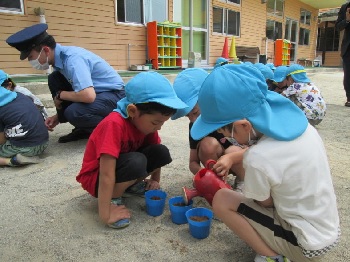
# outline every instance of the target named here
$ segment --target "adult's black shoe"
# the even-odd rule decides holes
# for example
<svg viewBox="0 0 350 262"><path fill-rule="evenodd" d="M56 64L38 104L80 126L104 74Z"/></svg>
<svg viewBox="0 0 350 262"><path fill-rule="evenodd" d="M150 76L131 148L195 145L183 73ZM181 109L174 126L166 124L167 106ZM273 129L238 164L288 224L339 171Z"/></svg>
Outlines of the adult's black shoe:
<svg viewBox="0 0 350 262"><path fill-rule="evenodd" d="M58 141L60 143L65 143L73 141L75 141L83 139L88 139L91 133L87 131L82 129L74 128L71 133L70 133L59 138Z"/></svg>

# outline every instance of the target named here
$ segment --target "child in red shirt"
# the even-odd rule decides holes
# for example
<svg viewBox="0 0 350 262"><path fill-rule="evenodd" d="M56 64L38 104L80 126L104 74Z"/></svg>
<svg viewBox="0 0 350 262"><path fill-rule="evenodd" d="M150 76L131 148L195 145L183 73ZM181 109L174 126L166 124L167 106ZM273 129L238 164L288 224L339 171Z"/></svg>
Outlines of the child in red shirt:
<svg viewBox="0 0 350 262"><path fill-rule="evenodd" d="M137 75L125 85L126 97L117 103L117 108L98 124L90 136L86 147L81 170L76 179L91 195L98 198L98 207L100 219L113 228L124 228L130 224L130 212L122 203L122 195L127 191L143 195L146 190L159 189L161 167L169 164L172 160L168 148L160 143L158 132L166 121L179 109L187 107L176 95L169 81L163 76L155 72L144 72Z"/></svg>

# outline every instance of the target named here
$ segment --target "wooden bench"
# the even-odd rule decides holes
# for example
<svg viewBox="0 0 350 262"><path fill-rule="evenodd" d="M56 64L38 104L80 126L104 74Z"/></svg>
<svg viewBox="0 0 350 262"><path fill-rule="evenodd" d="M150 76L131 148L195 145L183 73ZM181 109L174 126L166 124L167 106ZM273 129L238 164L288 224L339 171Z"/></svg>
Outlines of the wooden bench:
<svg viewBox="0 0 350 262"><path fill-rule="evenodd" d="M236 54L240 61L244 62L249 61L253 63L255 63L259 61L259 57L260 53L259 47L254 47L240 46L236 46Z"/></svg>

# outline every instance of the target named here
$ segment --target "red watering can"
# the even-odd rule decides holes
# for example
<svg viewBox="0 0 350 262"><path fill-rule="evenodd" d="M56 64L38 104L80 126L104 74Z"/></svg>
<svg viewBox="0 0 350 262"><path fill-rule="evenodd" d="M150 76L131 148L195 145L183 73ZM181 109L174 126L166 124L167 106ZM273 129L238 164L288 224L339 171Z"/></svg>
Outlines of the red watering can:
<svg viewBox="0 0 350 262"><path fill-rule="evenodd" d="M183 197L186 204L188 204L193 197L200 196L205 198L211 206L214 195L220 189L224 188L233 189L227 182L223 180L223 177L218 176L210 167L217 162L214 160L208 160L206 163L205 168L203 168L196 173L193 179L193 184L195 188L193 189L189 189L183 186Z"/></svg>

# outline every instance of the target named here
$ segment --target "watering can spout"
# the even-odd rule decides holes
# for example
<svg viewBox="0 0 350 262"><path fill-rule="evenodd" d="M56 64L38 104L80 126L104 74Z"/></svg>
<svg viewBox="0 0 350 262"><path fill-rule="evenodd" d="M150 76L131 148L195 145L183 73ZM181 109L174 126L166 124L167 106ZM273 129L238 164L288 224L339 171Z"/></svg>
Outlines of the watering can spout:
<svg viewBox="0 0 350 262"><path fill-rule="evenodd" d="M186 187L181 188L183 189L183 198L186 205L188 205L188 204L191 200L193 198L200 195L196 188L192 189L190 189Z"/></svg>
<svg viewBox="0 0 350 262"><path fill-rule="evenodd" d="M183 195L184 201L187 205L193 197L200 196L205 198L210 205L212 204L213 197L218 190L222 188L227 188L232 189L232 187L227 183L212 170L211 166L217 162L214 160L208 160L206 163L206 167L198 171L195 175L193 181L194 189L190 189L183 186Z"/></svg>

